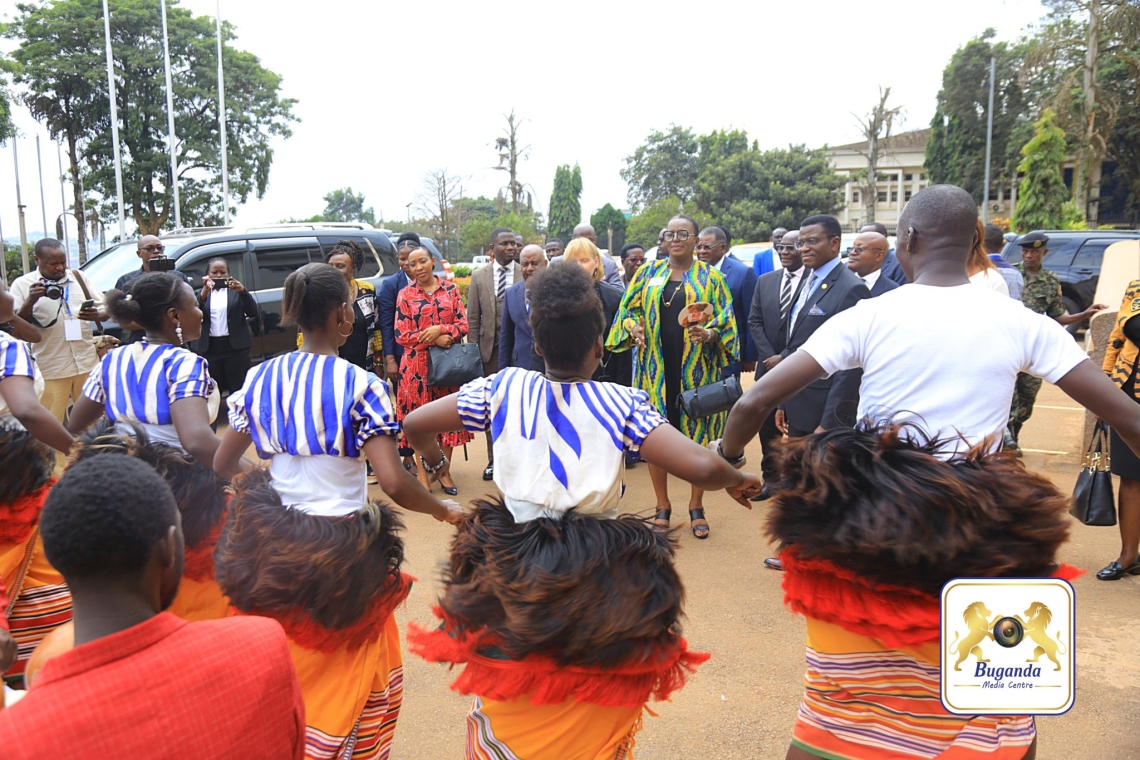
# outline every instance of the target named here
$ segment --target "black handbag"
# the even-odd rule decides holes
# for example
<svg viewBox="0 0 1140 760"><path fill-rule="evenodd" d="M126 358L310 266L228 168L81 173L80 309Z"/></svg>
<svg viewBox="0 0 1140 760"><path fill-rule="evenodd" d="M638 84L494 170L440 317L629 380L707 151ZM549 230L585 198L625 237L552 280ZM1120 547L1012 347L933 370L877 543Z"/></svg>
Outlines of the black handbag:
<svg viewBox="0 0 1140 760"><path fill-rule="evenodd" d="M1107 425L1102 421L1096 424L1085 458L1084 466L1078 477L1074 490L1070 514L1084 524L1092 526L1114 526L1117 521L1108 447Z"/></svg>
<svg viewBox="0 0 1140 760"><path fill-rule="evenodd" d="M733 375L716 382L685 391L679 394L677 400L678 404L688 417L695 419L715 415L728 410L742 397L743 391L738 377Z"/></svg>
<svg viewBox="0 0 1140 760"><path fill-rule="evenodd" d="M483 365L478 344L472 343L455 343L448 348L433 345L429 349L429 363L427 385L439 387L454 387L463 385L483 376Z"/></svg>

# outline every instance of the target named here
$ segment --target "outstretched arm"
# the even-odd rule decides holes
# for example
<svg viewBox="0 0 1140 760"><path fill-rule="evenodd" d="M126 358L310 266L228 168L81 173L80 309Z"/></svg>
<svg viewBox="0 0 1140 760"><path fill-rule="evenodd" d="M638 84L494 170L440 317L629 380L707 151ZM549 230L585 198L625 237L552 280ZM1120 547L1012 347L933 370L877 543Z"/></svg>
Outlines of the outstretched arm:
<svg viewBox="0 0 1140 760"><path fill-rule="evenodd" d="M1113 428L1135 453L1140 457L1140 405L1122 391L1089 359L1077 365L1056 383L1059 388Z"/></svg>
<svg viewBox="0 0 1140 760"><path fill-rule="evenodd" d="M414 450L427 454L431 465L437 464L433 454L439 449L437 436L444 433L463 431L465 429L458 411L457 394L452 394L420 407L407 415L402 423L402 427L409 444Z"/></svg>
<svg viewBox="0 0 1140 760"><path fill-rule="evenodd" d="M428 514L443 522L457 522L463 514L462 508L455 502L449 501L443 502L433 496L402 465L395 438L389 435L375 435L366 441L363 448L383 491L397 504L412 511Z"/></svg>
<svg viewBox="0 0 1140 760"><path fill-rule="evenodd" d="M725 460L708 449L694 442L668 424L662 424L653 430L645 439L640 449L640 455L647 462L703 490L712 491L726 489L737 502L750 509L751 505L747 497L760 490L760 481L755 475L737 470Z"/></svg>
<svg viewBox="0 0 1140 760"><path fill-rule="evenodd" d="M31 377L19 376L11 376L0 380L0 396L6 404L14 417L38 440L65 454L69 453L75 440L58 420L40 403L35 391L34 381Z"/></svg>
<svg viewBox="0 0 1140 760"><path fill-rule="evenodd" d="M758 432L765 419L780 404L794 396L811 383L826 376L824 370L815 359L803 351L797 351L771 369L744 394L730 412L721 445L724 456L730 459L736 459L743 456L745 446Z"/></svg>

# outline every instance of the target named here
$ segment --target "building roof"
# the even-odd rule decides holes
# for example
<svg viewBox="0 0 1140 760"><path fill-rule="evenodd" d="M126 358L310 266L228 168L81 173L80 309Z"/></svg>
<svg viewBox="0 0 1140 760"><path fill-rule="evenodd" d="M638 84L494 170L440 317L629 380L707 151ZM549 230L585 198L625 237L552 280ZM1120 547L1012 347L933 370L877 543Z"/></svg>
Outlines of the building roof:
<svg viewBox="0 0 1140 760"><path fill-rule="evenodd" d="M931 132L931 128L925 128L900 133L892 135L884 140L880 141L880 150L890 151L907 150L924 151ZM859 142L837 146L829 146L828 150L833 152L842 150L859 151L866 151L869 147L867 139Z"/></svg>

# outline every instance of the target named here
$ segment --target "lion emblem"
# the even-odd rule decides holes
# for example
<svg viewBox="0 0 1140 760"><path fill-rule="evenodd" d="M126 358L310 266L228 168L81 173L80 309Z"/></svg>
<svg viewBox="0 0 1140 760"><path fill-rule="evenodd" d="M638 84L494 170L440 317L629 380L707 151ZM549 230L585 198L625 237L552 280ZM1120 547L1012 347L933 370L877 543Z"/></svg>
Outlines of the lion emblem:
<svg viewBox="0 0 1140 760"><path fill-rule="evenodd" d="M1031 638L1036 645L1033 657L1026 662L1037 662L1040 656L1045 655L1055 664L1055 671L1061 670L1061 665L1056 655L1066 653L1067 649L1063 648L1059 630L1055 640L1049 636L1046 630L1051 621L1052 613L1046 605L1040 602L1033 602L1025 612L1027 619L1017 618L1022 624L1027 636Z"/></svg>
<svg viewBox="0 0 1140 760"><path fill-rule="evenodd" d="M961 671L961 665L971 653L981 662L991 662L985 658L979 644L987 638L994 640L990 618L992 614L982 601L978 601L969 605L962 614L968 629L967 635L958 643L959 634L956 630L954 638L948 651L951 654L960 653L954 667L956 671Z"/></svg>

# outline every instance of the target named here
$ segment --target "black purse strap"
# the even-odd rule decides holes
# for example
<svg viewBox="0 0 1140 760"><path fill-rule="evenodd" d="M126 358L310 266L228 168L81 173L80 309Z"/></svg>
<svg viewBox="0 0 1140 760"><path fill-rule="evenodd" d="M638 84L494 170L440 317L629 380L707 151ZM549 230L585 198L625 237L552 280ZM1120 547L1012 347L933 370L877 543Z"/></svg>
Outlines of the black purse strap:
<svg viewBox="0 0 1140 760"><path fill-rule="evenodd" d="M1085 456L1084 468L1100 471L1107 471L1110 467L1110 455L1108 441L1108 433L1107 424L1102 419L1095 424Z"/></svg>

